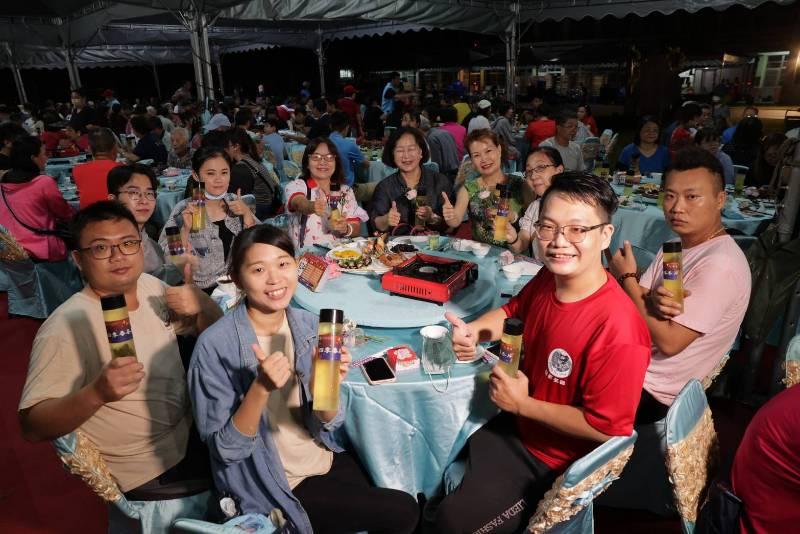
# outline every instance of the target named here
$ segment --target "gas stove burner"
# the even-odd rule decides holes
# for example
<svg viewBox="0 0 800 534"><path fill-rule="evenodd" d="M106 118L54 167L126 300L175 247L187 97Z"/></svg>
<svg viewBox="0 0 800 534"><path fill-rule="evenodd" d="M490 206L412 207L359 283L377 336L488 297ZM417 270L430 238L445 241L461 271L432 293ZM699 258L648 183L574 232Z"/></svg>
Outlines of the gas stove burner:
<svg viewBox="0 0 800 534"><path fill-rule="evenodd" d="M441 304L450 300L460 290L475 282L478 278L478 268L475 263L422 254L417 254L382 277L382 288L388 290L391 294L433 302Z"/></svg>

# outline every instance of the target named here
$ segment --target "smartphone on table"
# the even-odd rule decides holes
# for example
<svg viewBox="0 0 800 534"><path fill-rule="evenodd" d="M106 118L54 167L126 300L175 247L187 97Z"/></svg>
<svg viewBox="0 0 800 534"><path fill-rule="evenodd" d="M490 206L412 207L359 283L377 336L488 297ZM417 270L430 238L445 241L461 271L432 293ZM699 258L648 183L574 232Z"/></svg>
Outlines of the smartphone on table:
<svg viewBox="0 0 800 534"><path fill-rule="evenodd" d="M385 383L395 382L396 378L395 372L385 357L378 357L368 361L362 365L362 370L367 380L371 385L375 385Z"/></svg>

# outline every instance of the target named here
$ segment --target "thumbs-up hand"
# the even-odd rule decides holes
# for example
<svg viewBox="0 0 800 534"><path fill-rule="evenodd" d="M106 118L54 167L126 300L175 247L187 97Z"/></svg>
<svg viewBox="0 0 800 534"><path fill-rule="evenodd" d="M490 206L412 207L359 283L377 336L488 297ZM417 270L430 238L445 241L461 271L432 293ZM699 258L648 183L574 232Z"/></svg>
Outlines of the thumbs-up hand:
<svg viewBox="0 0 800 534"><path fill-rule="evenodd" d="M396 201L392 201L391 207L388 213L388 223L390 227L395 227L399 225L401 221L401 217L396 205Z"/></svg>
<svg viewBox="0 0 800 534"><path fill-rule="evenodd" d="M471 360L475 358L476 352L477 337L474 332L471 326L466 323L450 311L445 314L445 319L449 321L452 325L452 339L453 349L456 355L459 360Z"/></svg>
<svg viewBox="0 0 800 534"><path fill-rule="evenodd" d="M256 379L257 383L269 392L279 389L285 385L291 376L291 370L289 362L285 355L281 352L277 351L268 356L263 351L259 345L254 343L251 347L258 362L258 373Z"/></svg>
<svg viewBox="0 0 800 534"><path fill-rule="evenodd" d="M314 201L312 204L313 209L313 213L321 217L325 216L327 211L328 205L327 199L324 195L320 194Z"/></svg>
<svg viewBox="0 0 800 534"><path fill-rule="evenodd" d="M242 198L241 189L237 189L236 197L233 200L227 201L228 211L235 215L243 218L244 226L249 227L256 223L256 221L252 211Z"/></svg>
<svg viewBox="0 0 800 534"><path fill-rule="evenodd" d="M173 313L179 316L193 316L199 314L202 309L202 291L194 284L193 277L193 263L187 261L184 265L183 269L184 279L184 285L171 287L167 287L165 293L167 306Z"/></svg>
<svg viewBox="0 0 800 534"><path fill-rule="evenodd" d="M446 192L442 192L443 201L442 212L443 217L446 223L450 226L455 226L457 221L454 207L451 202Z"/></svg>

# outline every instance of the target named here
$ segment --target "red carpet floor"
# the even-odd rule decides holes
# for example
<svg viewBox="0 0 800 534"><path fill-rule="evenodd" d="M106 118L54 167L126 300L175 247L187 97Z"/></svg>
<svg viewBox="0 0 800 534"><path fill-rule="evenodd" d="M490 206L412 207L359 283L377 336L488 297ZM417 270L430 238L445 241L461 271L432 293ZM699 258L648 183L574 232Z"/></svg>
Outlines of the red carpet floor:
<svg viewBox="0 0 800 534"><path fill-rule="evenodd" d="M40 321L23 318L9 318L7 314L7 298L5 293L0 293L0 342L3 346L0 373L0 534L99 534L107 531L106 506L81 482L67 473L62 467L50 443L31 444L22 439L17 418L17 408L27 370L29 351ZM656 534L676 534L681 531L677 519L666 519L644 512L605 509L598 507L595 513L597 534L639 533ZM754 411L737 403L729 402L713 402L712 406L723 454L734 452Z"/></svg>

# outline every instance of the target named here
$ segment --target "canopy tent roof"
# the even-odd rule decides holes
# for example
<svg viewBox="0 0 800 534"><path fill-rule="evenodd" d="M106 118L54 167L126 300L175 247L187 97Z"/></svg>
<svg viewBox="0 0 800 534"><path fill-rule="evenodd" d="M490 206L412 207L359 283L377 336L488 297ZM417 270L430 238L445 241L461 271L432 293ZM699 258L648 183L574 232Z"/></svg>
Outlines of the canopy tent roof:
<svg viewBox="0 0 800 534"><path fill-rule="evenodd" d="M680 10L695 12L706 7L721 10L736 4L753 8L767 1L785 5L795 0L560 0L521 0L517 2L506 0L361 0L357 2L342 0L125 0L109 1L87 0L29 0L23 3L4 2L0 10L0 42L9 43L5 50L0 50L0 62L8 62L11 51L18 66L50 68L63 66L66 48L72 49L77 65L82 67L108 65L191 61L188 30L178 19L195 5L208 14L213 23L208 29L209 43L214 55L277 46L312 48L318 46L321 37L324 41L438 28L502 36L517 19L521 23L583 18L622 17L632 14L643 16L655 12L667 14ZM518 3L519 19L513 14Z"/></svg>

